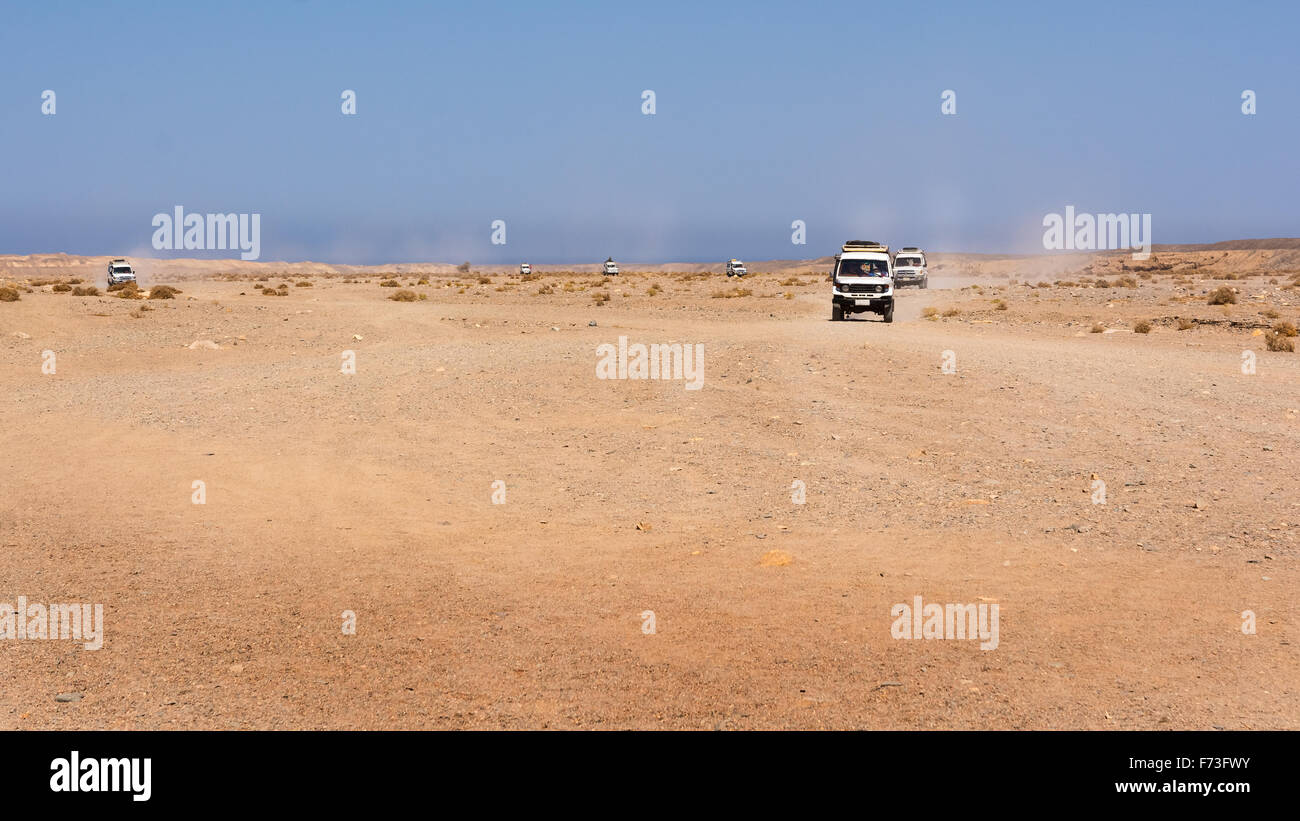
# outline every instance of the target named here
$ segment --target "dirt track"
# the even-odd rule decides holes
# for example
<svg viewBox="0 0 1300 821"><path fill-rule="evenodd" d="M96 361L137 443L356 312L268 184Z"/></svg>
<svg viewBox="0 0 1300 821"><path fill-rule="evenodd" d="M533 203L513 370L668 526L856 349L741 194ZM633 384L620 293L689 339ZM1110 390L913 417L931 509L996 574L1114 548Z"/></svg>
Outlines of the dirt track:
<svg viewBox="0 0 1300 821"><path fill-rule="evenodd" d="M1300 357L1266 351L1251 329L1268 305L1297 322L1297 293L1253 279L1228 311L1204 305L1203 287L1145 280L1138 289L995 287L904 292L894 325L864 319L832 324L824 280L784 286L776 274L746 280L752 296L713 298L729 281L633 275L608 284L609 303L593 304L594 276L517 283L413 286L428 299L398 304L377 284L322 277L284 297L261 297L250 281L182 281L183 294L133 319L142 302L35 291L0 307L0 468L0 600L104 603L105 647L89 652L73 641L0 641L0 728L1300 728L1296 622ZM622 336L633 342L705 344L703 389L688 392L681 382L597 380L596 347ZM999 604L1000 644L892 639L890 607L919 595L929 602ZM41 351L57 352L57 374L41 374ZM961 309L950 318L922 319L925 306ZM357 374L340 374L342 351L356 351ZM1242 634L1242 610L1258 614L1258 634ZM357 635L342 634L342 611L357 613ZM1245 349L1257 353L1257 374L1240 372ZM193 480L206 482L206 505L192 504ZM1156 319L1152 334L1130 333L1137 318ZM1178 332L1173 316L1213 323ZM1094 477L1106 484L1106 504L1093 504ZM492 504L493 481L505 481L506 503ZM795 479L806 484L806 504L791 502ZM956 374L940 371L944 350L955 355ZM645 610L655 612L656 634L642 633Z"/></svg>

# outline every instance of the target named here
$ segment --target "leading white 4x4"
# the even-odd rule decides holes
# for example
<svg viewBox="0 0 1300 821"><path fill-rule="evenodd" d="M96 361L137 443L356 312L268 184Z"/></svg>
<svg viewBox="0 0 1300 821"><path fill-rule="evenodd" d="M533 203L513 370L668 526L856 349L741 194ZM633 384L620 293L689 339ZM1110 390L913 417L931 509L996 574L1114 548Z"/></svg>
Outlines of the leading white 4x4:
<svg viewBox="0 0 1300 821"><path fill-rule="evenodd" d="M726 275L729 277L735 276L742 277L748 273L742 261L733 258L728 261L726 268Z"/></svg>
<svg viewBox="0 0 1300 821"><path fill-rule="evenodd" d="M832 321L838 321L853 313L872 312L881 315L885 323L892 323L894 311L894 289L893 268L888 246L868 241L847 241L842 247L841 253L836 256L832 274Z"/></svg>
<svg viewBox="0 0 1300 821"><path fill-rule="evenodd" d="M613 261L611 256L603 264L603 275L619 275L619 270L618 265Z"/></svg>
<svg viewBox="0 0 1300 821"><path fill-rule="evenodd" d="M124 259L113 259L108 263L107 278L107 284L111 286L128 281L132 282L136 281L136 275L129 263Z"/></svg>

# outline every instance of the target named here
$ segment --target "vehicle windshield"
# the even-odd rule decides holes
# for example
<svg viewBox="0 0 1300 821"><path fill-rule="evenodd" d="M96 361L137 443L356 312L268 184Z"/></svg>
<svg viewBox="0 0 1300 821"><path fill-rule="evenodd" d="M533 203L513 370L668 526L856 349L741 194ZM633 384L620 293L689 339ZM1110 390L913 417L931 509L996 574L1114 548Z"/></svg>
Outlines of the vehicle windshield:
<svg viewBox="0 0 1300 821"><path fill-rule="evenodd" d="M122 267L118 266L113 269L114 273L123 274L130 273L132 272L131 268L127 267Z"/></svg>
<svg viewBox="0 0 1300 821"><path fill-rule="evenodd" d="M888 264L883 260L861 259L841 260L839 271L839 277L884 277L889 275Z"/></svg>
<svg viewBox="0 0 1300 821"><path fill-rule="evenodd" d="M898 257L895 261L895 267L922 267L921 257Z"/></svg>

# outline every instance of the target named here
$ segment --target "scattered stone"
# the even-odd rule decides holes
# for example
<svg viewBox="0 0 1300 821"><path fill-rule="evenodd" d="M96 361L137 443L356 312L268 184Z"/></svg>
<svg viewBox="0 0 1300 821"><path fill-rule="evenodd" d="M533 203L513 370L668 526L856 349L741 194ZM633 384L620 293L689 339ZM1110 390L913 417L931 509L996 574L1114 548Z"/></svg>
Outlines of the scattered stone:
<svg viewBox="0 0 1300 821"><path fill-rule="evenodd" d="M82 700L83 696L81 693L73 692L68 693L62 693L55 696L54 701L61 703L74 703Z"/></svg>

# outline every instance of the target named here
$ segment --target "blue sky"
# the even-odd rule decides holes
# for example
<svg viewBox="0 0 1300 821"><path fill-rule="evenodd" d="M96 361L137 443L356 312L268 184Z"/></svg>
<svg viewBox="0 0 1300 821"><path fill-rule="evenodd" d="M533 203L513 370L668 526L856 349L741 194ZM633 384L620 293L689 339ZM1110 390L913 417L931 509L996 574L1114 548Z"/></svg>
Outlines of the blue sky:
<svg viewBox="0 0 1300 821"><path fill-rule="evenodd" d="M261 213L263 260L509 262L678 261L812 257L833 253L845 238L866 238L949 251L1041 251L1042 217L1072 204L1081 212L1150 212L1156 243L1300 235L1295 183L1300 177L1300 51L1293 42L1300 20L1296 3L764 3L440 3L236 2L210 3L5 3L0 31L0 253L151 254L152 216L181 204L187 211ZM957 92L957 115L939 113L944 89ZM357 115L340 113L342 90L357 92ZM491 222L506 220L507 245L491 244ZM1241 114L1242 90L1256 91L1258 114ZM795 218L807 224L807 246L789 242ZM41 115L41 92L57 93L57 114ZM656 93L656 114L641 114L644 89Z"/></svg>

